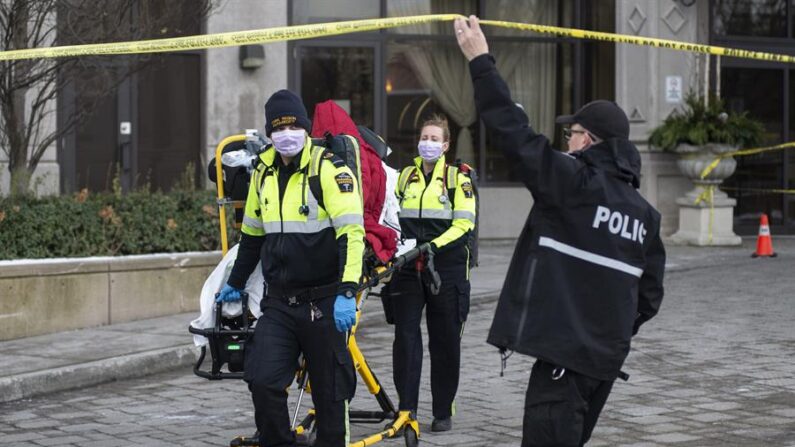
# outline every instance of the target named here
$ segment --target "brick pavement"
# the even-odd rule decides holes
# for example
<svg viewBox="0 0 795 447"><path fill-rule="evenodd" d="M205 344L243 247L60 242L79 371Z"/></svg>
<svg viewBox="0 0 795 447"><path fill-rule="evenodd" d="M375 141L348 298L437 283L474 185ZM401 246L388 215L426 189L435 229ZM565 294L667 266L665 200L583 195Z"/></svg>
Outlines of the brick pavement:
<svg viewBox="0 0 795 447"><path fill-rule="evenodd" d="M778 242L779 259L750 260L748 248L713 252L714 257L691 268L687 265L689 249L672 249L676 264L666 278L667 295L660 315L645 326L635 341L625 369L632 377L628 383L617 383L589 446L657 446L795 446L795 308L794 303L795 241ZM183 445L225 445L232 436L252 431L252 405L242 382L206 382L184 369L148 377L44 396L0 405L0 445L19 446L73 445L78 446ZM517 355L510 358L504 378L499 376L499 355L484 340L496 302L491 301L475 304L464 337L464 366L453 432L441 435L429 433L430 410L427 355L424 367L419 415L422 425L421 445L492 446L516 446L520 443L522 403L532 359ZM368 360L394 399L390 366L391 327L375 324L367 326L359 338ZM351 407L359 409L376 409L361 386ZM357 424L353 432L359 436L375 431L375 427ZM368 316L376 318L378 302L372 302ZM378 445L403 446L402 440L390 440Z"/></svg>

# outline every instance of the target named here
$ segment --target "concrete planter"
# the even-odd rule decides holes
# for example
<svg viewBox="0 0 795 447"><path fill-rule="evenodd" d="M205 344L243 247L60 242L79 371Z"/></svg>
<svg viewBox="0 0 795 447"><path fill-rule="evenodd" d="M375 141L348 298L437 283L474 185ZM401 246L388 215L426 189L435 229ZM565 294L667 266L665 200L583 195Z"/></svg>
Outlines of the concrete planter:
<svg viewBox="0 0 795 447"><path fill-rule="evenodd" d="M220 251L108 257L72 258L33 260L0 261L0 341L55 332L117 323L199 310L199 292L208 275L221 259Z"/></svg>
<svg viewBox="0 0 795 447"><path fill-rule="evenodd" d="M740 245L743 240L733 232L733 209L737 202L717 187L734 172L737 164L733 157L724 157L706 178L701 179L701 173L717 157L738 149L734 146L710 143L702 146L694 146L682 143L674 150L679 156L677 165L682 174L692 181L694 188L676 200L679 207L679 230L671 236L673 242L701 246L718 245L725 246ZM708 199L697 203L697 199L709 188L713 188L712 205Z"/></svg>

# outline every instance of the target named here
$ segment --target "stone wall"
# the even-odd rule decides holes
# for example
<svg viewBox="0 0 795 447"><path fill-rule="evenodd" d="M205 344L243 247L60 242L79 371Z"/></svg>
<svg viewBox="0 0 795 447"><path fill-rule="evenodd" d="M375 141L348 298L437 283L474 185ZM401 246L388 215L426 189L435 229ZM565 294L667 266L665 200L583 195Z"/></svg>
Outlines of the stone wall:
<svg viewBox="0 0 795 447"><path fill-rule="evenodd" d="M117 323L199 310L199 292L207 277L221 259L220 252L195 252L189 253L39 260L0 261L0 341L61 331Z"/></svg>

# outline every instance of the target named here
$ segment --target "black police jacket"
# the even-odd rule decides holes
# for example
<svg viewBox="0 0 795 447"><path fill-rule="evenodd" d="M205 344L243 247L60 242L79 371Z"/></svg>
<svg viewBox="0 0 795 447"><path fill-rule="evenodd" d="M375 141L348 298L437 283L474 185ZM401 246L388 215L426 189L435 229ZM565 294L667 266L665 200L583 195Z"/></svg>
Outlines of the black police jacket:
<svg viewBox="0 0 795 447"><path fill-rule="evenodd" d="M610 139L572 156L551 148L548 139L530 128L526 114L511 99L508 87L498 73L491 55L481 55L470 62L477 109L492 137L493 144L500 148L534 198L535 202L518 241L506 278L488 338L490 344L532 356L601 380L615 380L630 349L630 341L639 326L657 313L662 300L665 253L659 233L660 215L639 193L640 156L635 146L625 139Z"/></svg>

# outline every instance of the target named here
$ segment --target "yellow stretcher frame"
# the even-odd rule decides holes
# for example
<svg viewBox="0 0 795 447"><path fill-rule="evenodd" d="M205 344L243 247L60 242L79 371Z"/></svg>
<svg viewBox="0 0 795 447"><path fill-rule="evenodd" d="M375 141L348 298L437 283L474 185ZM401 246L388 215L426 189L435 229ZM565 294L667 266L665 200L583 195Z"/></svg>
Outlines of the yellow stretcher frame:
<svg viewBox="0 0 795 447"><path fill-rule="evenodd" d="M348 340L348 348L352 358L355 369L371 394L375 397L382 409L383 415L393 417L392 422L383 430L358 441L349 443L349 447L364 447L373 445L383 440L396 437L403 430L407 447L417 447L420 434L419 423L409 411L396 411L393 404L368 364L356 340L355 336L361 316L363 306L369 294L369 287L357 293L357 304L356 323L351 330ZM245 141L249 138L244 134L237 134L225 138L216 146L215 157L217 200L222 250L222 255L226 255L229 248L226 224L226 205L237 207L246 205L244 201L231 201L225 195L223 183L223 172L221 160L223 149L231 143ZM310 428L314 420L315 413L314 409L310 409L307 416L295 428L296 434L301 434ZM238 437L233 440L229 446L250 445L245 437ZM375 269L374 278L382 275L387 271L386 267L380 266ZM308 380L304 380L303 389L309 391L310 385ZM363 283L369 283L372 278L367 278ZM307 374L304 368L302 373ZM384 417L379 420L388 419Z"/></svg>
<svg viewBox="0 0 795 447"><path fill-rule="evenodd" d="M233 202L228 200L225 196L223 181L223 172L221 160L222 152L225 147L233 142L246 141L247 137L244 133L230 136L225 138L217 145L215 153L215 160L217 195L217 203L219 210L219 220L222 249L222 256L226 255L228 251L228 238L226 224L226 218L225 205Z"/></svg>

